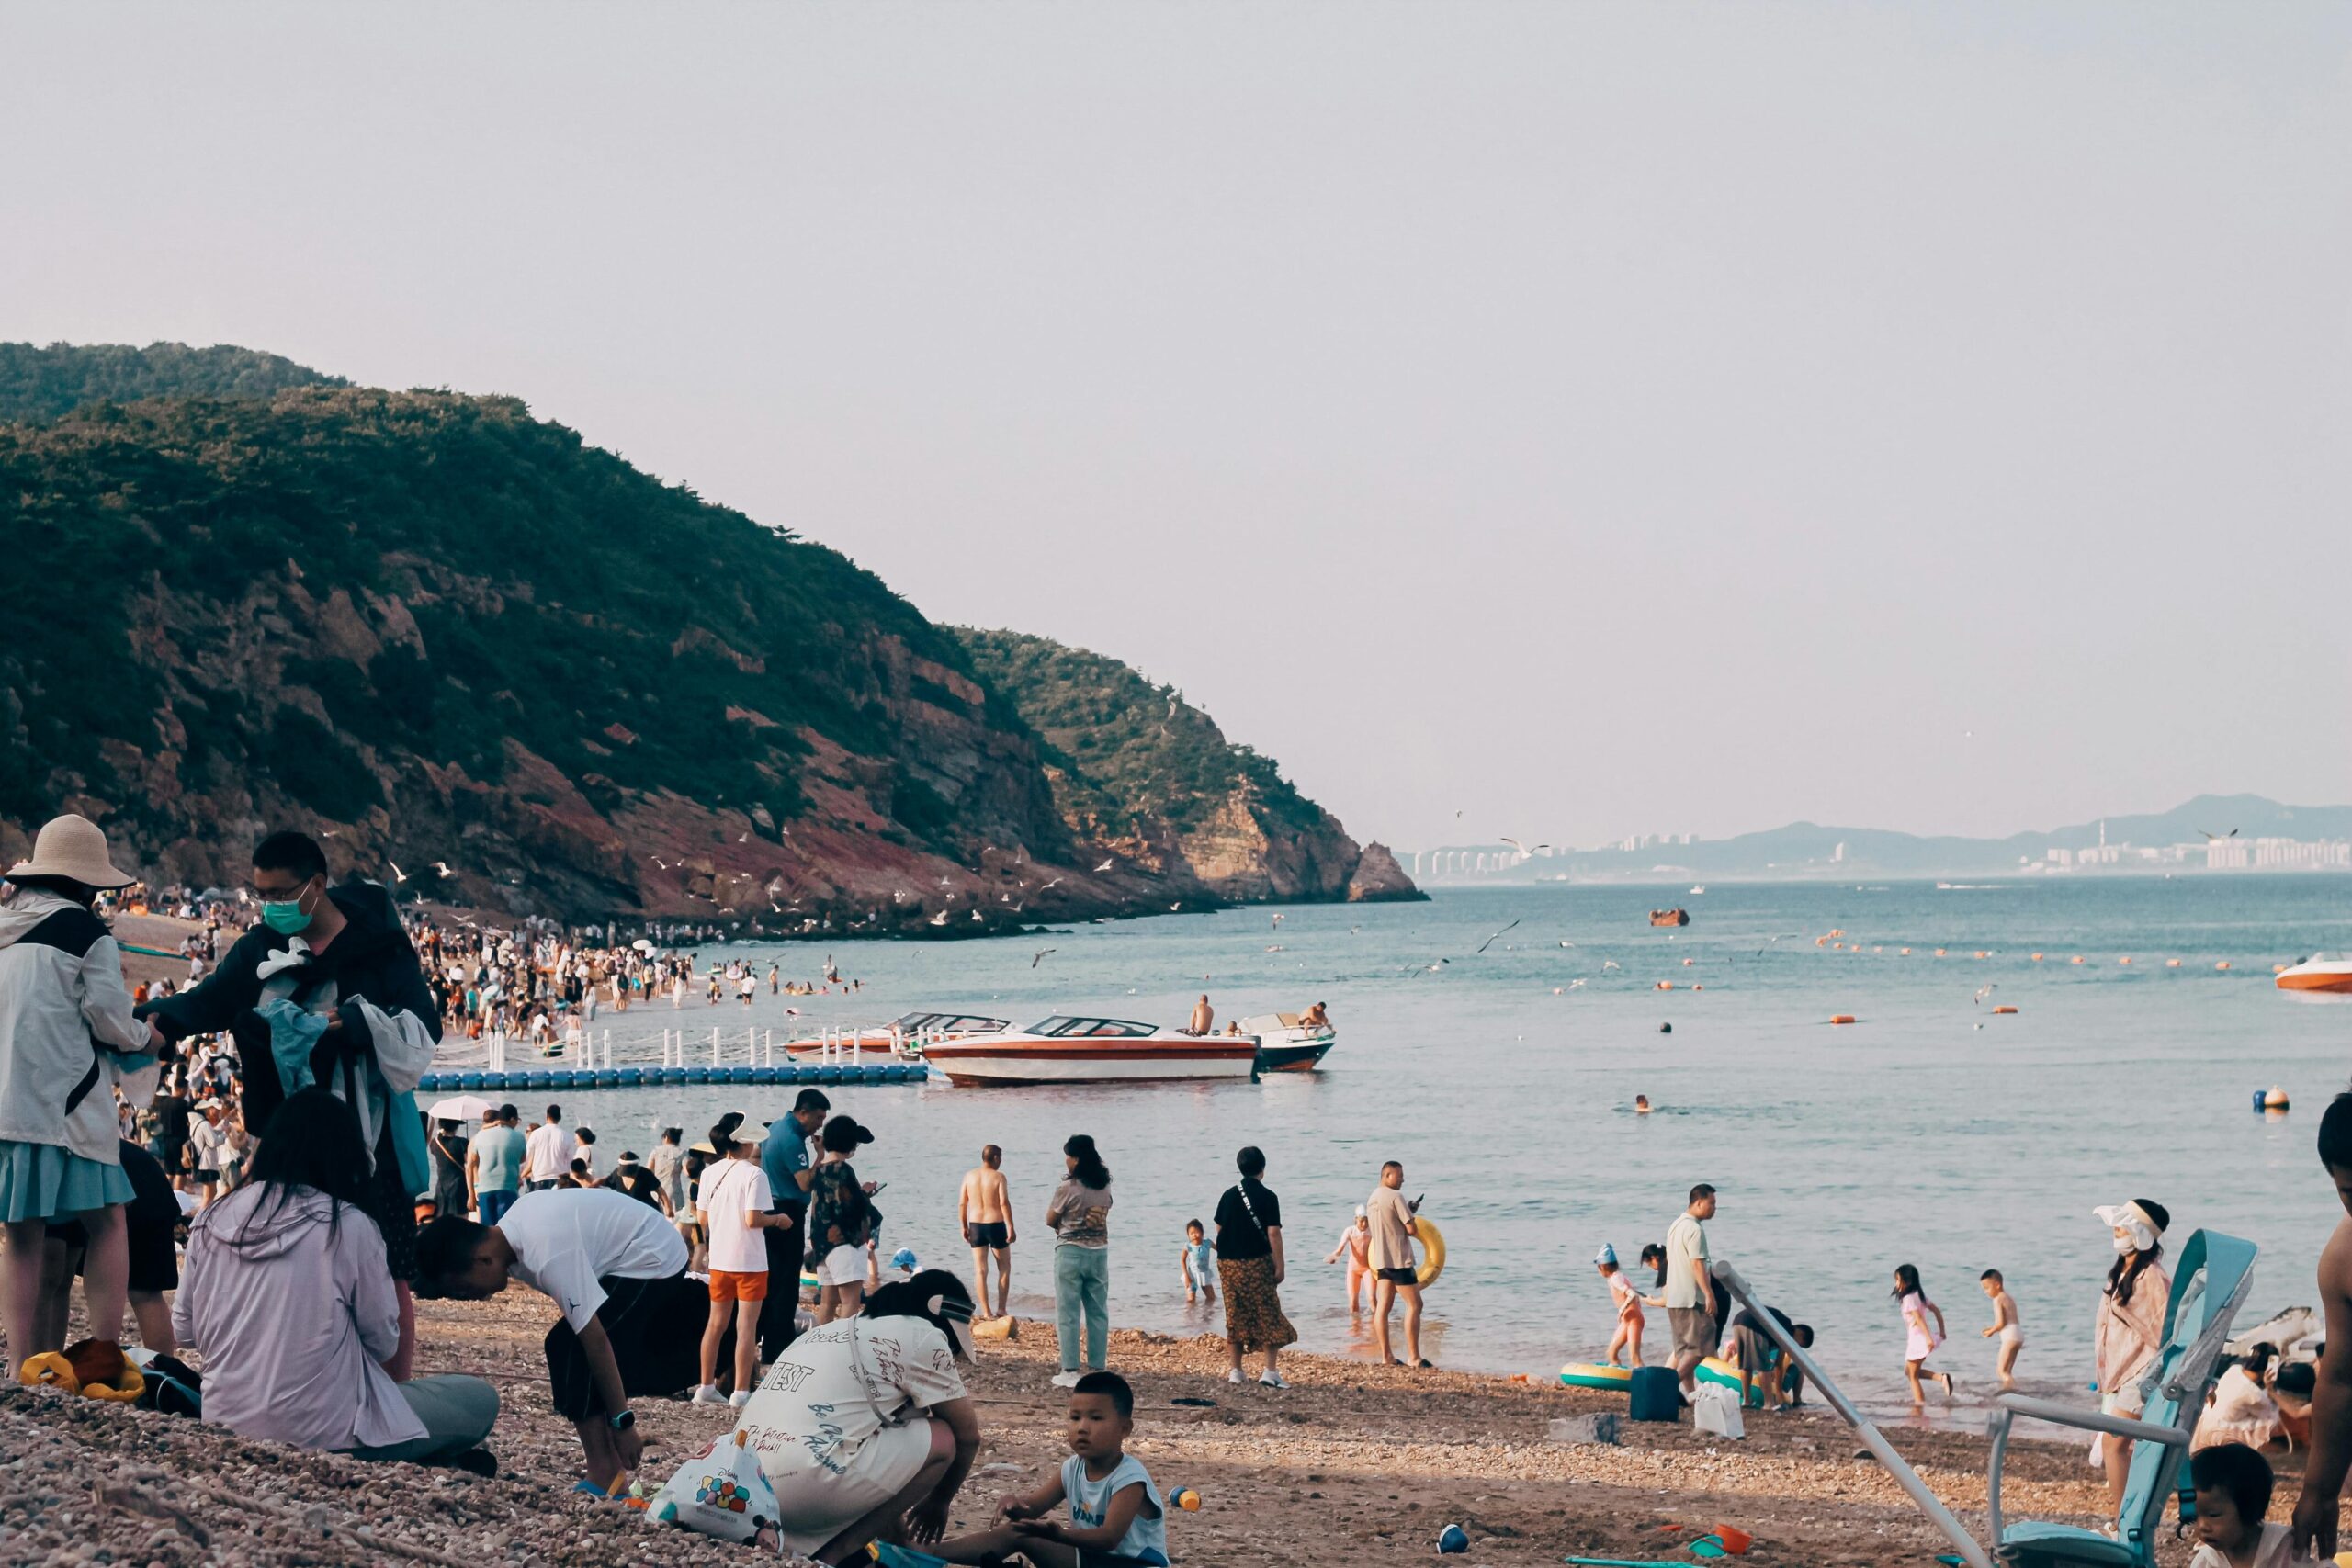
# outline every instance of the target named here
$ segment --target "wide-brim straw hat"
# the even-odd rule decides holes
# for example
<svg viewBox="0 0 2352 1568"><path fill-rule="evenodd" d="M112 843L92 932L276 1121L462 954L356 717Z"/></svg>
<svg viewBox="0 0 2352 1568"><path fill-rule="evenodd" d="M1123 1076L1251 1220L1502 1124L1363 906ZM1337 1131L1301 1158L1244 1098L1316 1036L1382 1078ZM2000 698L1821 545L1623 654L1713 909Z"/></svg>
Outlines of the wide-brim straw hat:
<svg viewBox="0 0 2352 1568"><path fill-rule="evenodd" d="M111 863L107 840L104 830L83 816L70 813L57 817L43 826L35 840L31 858L11 867L6 874L11 880L37 877L60 877L97 888L119 888L141 880L136 875L123 872Z"/></svg>

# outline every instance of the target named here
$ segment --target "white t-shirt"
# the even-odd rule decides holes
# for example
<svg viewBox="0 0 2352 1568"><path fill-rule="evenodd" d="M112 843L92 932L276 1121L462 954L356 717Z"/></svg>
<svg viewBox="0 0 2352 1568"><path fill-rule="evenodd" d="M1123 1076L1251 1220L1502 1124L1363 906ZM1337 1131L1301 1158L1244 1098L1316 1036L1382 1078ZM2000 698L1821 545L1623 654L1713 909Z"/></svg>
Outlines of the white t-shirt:
<svg viewBox="0 0 2352 1568"><path fill-rule="evenodd" d="M1668 1309L1690 1309L1701 1307L1705 1303L1691 1267L1694 1261L1704 1263L1709 1259L1707 1243L1702 1222L1686 1212L1673 1222L1666 1237L1667 1270L1665 1300Z"/></svg>
<svg viewBox="0 0 2352 1568"><path fill-rule="evenodd" d="M2286 1524L2266 1523L2260 1527L2260 1535L2253 1558L2253 1568L2288 1568L2296 1562L2310 1562L2310 1558L2295 1559L2290 1556L2291 1531ZM2228 1568L2227 1560L2219 1548L2200 1542L2190 1561L2189 1568Z"/></svg>
<svg viewBox="0 0 2352 1568"><path fill-rule="evenodd" d="M577 1147L574 1133L559 1122L543 1123L528 1134L526 1143L527 1179L534 1181L552 1181L568 1173Z"/></svg>
<svg viewBox="0 0 2352 1568"><path fill-rule="evenodd" d="M841 1472L875 1432L933 1406L967 1394L945 1334L927 1320L911 1316L860 1317L828 1323L797 1337L773 1366L747 1405L740 1424L768 1474L815 1468Z"/></svg>
<svg viewBox="0 0 2352 1568"><path fill-rule="evenodd" d="M709 1218L708 1259L712 1270L742 1273L766 1273L768 1267L763 1235L750 1224L750 1215L765 1213L771 1203L771 1189L758 1161L732 1157L706 1171L699 1189L698 1205Z"/></svg>
<svg viewBox="0 0 2352 1568"><path fill-rule="evenodd" d="M564 1189L526 1193L509 1209L495 1227L517 1254L510 1273L554 1300L575 1332L584 1329L606 1299L600 1278L663 1279L683 1273L688 1261L686 1246L674 1225L655 1208L612 1189Z"/></svg>

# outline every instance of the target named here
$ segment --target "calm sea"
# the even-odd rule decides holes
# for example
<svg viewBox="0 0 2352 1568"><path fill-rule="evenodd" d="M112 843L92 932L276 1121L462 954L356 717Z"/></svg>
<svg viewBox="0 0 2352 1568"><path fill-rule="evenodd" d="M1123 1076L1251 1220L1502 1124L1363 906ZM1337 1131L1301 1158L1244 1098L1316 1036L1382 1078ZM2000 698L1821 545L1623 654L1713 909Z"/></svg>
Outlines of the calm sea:
<svg viewBox="0 0 2352 1568"><path fill-rule="evenodd" d="M1589 1258L1606 1241L1627 1258L1663 1234L1696 1180L1721 1190L1712 1243L1781 1307L1817 1327L1825 1364L1866 1404L1894 1408L1904 1334L1887 1293L1894 1264L1915 1262L1954 1330L1944 1363L1980 1390L1990 1375L1979 1271L2006 1271L2030 1337L2020 1376L2042 1392L2079 1391L2089 1371L2091 1312L2111 1250L2092 1207L2147 1196L2171 1207L2176 1242L2201 1224L2255 1238L2264 1250L2245 1323L2312 1297L2312 1269L2338 1210L2311 1149L2320 1110L2352 1071L2352 1008L2277 992L2271 964L2352 944L2352 878L2242 875L1935 885L1715 884L1708 890L1569 886L1444 892L1425 905L1243 910L1061 930L1028 940L844 945L834 953L862 994L605 1013L618 1060L652 1060L657 1028L731 1031L739 1061L742 1031L886 1019L915 1007L985 1010L1024 1023L1058 1010L1180 1022L1204 989L1224 1019L1327 1001L1340 1038L1321 1072L1250 1084L1062 1089L863 1089L834 1097L879 1134L860 1170L888 1182L886 1243L962 1269L954 1211L957 1181L984 1142L1001 1144L1023 1230L1013 1284L1019 1310L1049 1313L1050 1238L1039 1220L1069 1133L1094 1134L1114 1174L1113 1313L1117 1323L1179 1333L1210 1326L1177 1284L1182 1223L1211 1212L1242 1144L1263 1146L1283 1209L1291 1269L1283 1299L1308 1350L1369 1352L1342 1305L1342 1269L1320 1263L1390 1157L1450 1245L1425 1348L1443 1364L1544 1374L1600 1352L1611 1317ZM641 1150L663 1122L698 1131L727 1108L780 1116L793 1090L697 1088L566 1094L567 1118ZM812 976L821 949L737 948ZM2278 1083L2295 1101L2285 1117L2253 1113L2250 1094ZM1686 904L1688 929L1650 929L1648 908ZM1667 1329L1653 1313L1651 1359L1662 1357Z"/></svg>

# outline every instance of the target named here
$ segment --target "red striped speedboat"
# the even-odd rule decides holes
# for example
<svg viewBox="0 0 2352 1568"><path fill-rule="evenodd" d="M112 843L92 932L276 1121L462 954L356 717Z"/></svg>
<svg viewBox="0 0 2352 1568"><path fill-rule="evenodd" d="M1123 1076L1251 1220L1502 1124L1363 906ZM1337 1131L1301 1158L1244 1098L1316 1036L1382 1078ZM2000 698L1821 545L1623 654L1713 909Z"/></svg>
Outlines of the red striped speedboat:
<svg viewBox="0 0 2352 1568"><path fill-rule="evenodd" d="M925 1046L923 1058L957 1085L1057 1084L1250 1078L1257 1066L1258 1041L1255 1035L1195 1035L1143 1022L1097 1016L1055 1015L1025 1030L978 1038L946 1041Z"/></svg>

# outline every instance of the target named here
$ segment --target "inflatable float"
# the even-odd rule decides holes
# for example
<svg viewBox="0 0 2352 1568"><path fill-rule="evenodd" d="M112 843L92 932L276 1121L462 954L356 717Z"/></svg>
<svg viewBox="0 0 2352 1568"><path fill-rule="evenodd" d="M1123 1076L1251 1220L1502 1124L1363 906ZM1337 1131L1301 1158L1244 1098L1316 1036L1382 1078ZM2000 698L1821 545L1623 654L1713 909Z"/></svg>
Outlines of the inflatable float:
<svg viewBox="0 0 2352 1568"><path fill-rule="evenodd" d="M1446 1245L1442 1232L1427 1217L1415 1214L1417 1238L1421 1247L1422 1256L1417 1267L1417 1283L1425 1289L1434 1283L1443 1271L1446 1260Z"/></svg>
<svg viewBox="0 0 2352 1568"><path fill-rule="evenodd" d="M1630 1385L1631 1369L1603 1364L1572 1362L1561 1367L1558 1380L1565 1386L1619 1391L1625 1391ZM1713 1357L1703 1359L1697 1371L1698 1382L1737 1388L1741 1382L1738 1368L1718 1358ZM1750 1387L1747 1403L1750 1407L1760 1407L1762 1401L1761 1387Z"/></svg>

